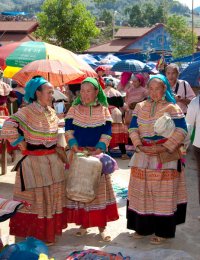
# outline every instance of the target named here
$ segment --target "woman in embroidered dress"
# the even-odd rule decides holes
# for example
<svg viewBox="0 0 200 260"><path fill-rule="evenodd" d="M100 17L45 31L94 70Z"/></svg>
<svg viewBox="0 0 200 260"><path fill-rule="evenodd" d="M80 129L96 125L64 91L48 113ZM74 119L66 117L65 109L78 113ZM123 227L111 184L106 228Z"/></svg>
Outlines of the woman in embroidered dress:
<svg viewBox="0 0 200 260"><path fill-rule="evenodd" d="M80 147L91 147L95 149L90 155L97 155L107 150L111 137L111 126L112 120L107 105L107 99L101 87L95 78L86 78L81 85L80 96L74 102L67 114L65 127L66 133L66 138L69 146L72 151L77 152L79 151ZM98 227L101 236L104 241L110 241L110 236L106 232L106 228L107 222L119 219L116 202L111 182L110 175L102 174L96 198L90 203L83 203L67 200L67 213L68 223L75 223L81 226L76 235L81 236L87 233L87 228L92 227Z"/></svg>
<svg viewBox="0 0 200 260"><path fill-rule="evenodd" d="M175 236L176 225L185 222L187 199L184 174L180 159L175 155L177 150L183 141L187 133L187 128L184 116L181 110L177 104L171 91L169 83L165 76L159 74L151 77L148 84L150 99L137 104L133 112L133 116L129 130L131 139L136 149L136 151L132 158L130 163L131 169L131 174L128 192L127 219L127 228L136 231L133 235L135 239L148 235L155 234L149 241L153 244L160 244L167 238L171 238ZM166 112L169 114L175 125L175 129L171 136L167 139L162 136L156 135L154 128L155 121L162 116ZM167 161L163 160L161 165L161 154L170 154L172 158Z"/></svg>
<svg viewBox="0 0 200 260"><path fill-rule="evenodd" d="M21 237L33 236L49 244L55 242L55 235L62 235L62 229L66 227L66 213L63 212L65 200L65 184L64 165L57 155L55 150L57 143L58 119L55 112L51 107L53 91L53 86L42 77L37 77L30 80L27 84L25 90L25 100L30 104L22 108L5 122L2 131L2 136L10 141L13 146L18 145L22 153L23 157L16 166L17 171L14 192L14 199L24 201L31 207L20 209L10 221L10 234Z"/></svg>
<svg viewBox="0 0 200 260"><path fill-rule="evenodd" d="M104 91L107 97L107 99L109 106L109 110L111 114L113 122L112 125L112 138L110 144L109 143L109 148L113 148L119 146L119 148L121 152L121 159L125 160L130 158L129 157L126 153L126 149L125 145L128 144L128 130L127 126L123 123L122 113L119 108L123 108L124 104L124 102L123 98L121 94L118 90L114 89L114 83L112 79L107 79L106 82L106 88Z"/></svg>

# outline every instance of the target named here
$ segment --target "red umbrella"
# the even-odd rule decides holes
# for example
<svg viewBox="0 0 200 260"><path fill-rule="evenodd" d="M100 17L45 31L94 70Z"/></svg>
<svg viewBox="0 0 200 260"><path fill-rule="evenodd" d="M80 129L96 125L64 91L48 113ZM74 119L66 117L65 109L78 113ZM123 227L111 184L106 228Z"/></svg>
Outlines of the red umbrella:
<svg viewBox="0 0 200 260"><path fill-rule="evenodd" d="M13 80L14 80L23 86L32 78L35 76L42 76L49 81L52 85L57 86L61 86L68 83L73 80L76 80L80 78L84 77L84 73L78 69L64 62L56 60L37 60L30 63L25 66L17 73L13 76Z"/></svg>

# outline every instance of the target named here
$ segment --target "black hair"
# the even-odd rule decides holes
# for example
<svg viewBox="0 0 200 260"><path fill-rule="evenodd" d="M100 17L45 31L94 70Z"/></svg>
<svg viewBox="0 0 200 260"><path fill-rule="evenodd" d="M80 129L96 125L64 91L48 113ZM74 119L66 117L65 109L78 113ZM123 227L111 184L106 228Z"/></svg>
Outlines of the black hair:
<svg viewBox="0 0 200 260"><path fill-rule="evenodd" d="M34 98L30 98L31 103L32 102L37 101L37 96L35 91ZM36 91L38 91L42 92L42 89L43 85L42 85L38 87Z"/></svg>

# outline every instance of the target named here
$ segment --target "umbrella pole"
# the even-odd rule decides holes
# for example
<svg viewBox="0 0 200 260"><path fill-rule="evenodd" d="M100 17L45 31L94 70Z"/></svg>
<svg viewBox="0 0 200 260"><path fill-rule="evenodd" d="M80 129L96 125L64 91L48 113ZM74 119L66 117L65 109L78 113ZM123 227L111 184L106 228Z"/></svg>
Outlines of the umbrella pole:
<svg viewBox="0 0 200 260"><path fill-rule="evenodd" d="M12 116L13 114L13 103L11 101L10 106L10 112Z"/></svg>
<svg viewBox="0 0 200 260"><path fill-rule="evenodd" d="M62 87L64 84L63 74L61 70L59 70L59 74L61 75Z"/></svg>
<svg viewBox="0 0 200 260"><path fill-rule="evenodd" d="M64 81L62 71L61 73L61 77L63 85L64 83Z"/></svg>

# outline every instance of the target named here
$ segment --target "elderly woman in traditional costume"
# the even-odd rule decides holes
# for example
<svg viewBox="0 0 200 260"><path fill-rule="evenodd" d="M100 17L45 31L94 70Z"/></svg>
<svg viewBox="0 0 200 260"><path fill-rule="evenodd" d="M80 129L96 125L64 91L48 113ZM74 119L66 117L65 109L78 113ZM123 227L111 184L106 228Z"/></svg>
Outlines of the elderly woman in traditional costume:
<svg viewBox="0 0 200 260"><path fill-rule="evenodd" d="M17 171L14 192L14 199L24 201L30 207L21 208L10 221L10 234L19 237L33 236L49 244L55 242L55 235L62 235L62 229L66 227L66 214L63 212L65 200L65 182L64 165L56 153L57 140L58 120L55 111L51 108L53 91L53 87L48 81L41 77L32 78L26 85L25 90L25 100L30 104L25 107L21 108L18 112L12 115L4 124L1 135L10 141L13 146L18 145L22 153L23 157L16 166Z"/></svg>
<svg viewBox="0 0 200 260"><path fill-rule="evenodd" d="M187 199L183 167L181 161L181 155L179 149L187 133L187 128L184 116L175 99L171 91L170 85L165 76L159 74L151 77L148 83L149 95L149 99L145 101L138 103L134 111L129 131L131 139L135 147L135 153L132 158L130 163L131 169L131 174L128 191L127 220L127 228L136 231L133 235L135 239L154 234L150 239L150 243L155 244L161 244L165 239L175 237L176 225L180 224L185 222ZM156 120L162 117L167 112L174 124L174 129L169 137L167 138L156 133L154 128Z"/></svg>
<svg viewBox="0 0 200 260"><path fill-rule="evenodd" d="M66 133L66 138L70 149L76 153L82 148L91 150L90 155L94 156L103 153L107 150L111 137L111 129L112 119L107 106L108 106L106 97L100 85L96 79L92 78L86 78L81 85L80 95L74 102L67 115L65 127ZM68 223L75 223L81 227L77 233L78 237L87 234L87 228L92 227L98 227L101 236L104 241L110 241L111 238L106 231L107 222L119 219L116 202L111 182L110 175L102 174L99 185L96 197L91 203L83 203L70 200L67 200L67 213Z"/></svg>

